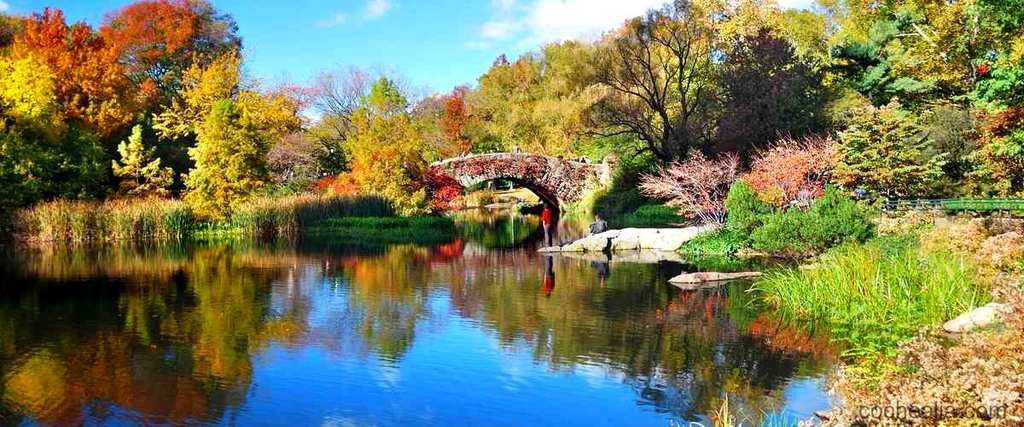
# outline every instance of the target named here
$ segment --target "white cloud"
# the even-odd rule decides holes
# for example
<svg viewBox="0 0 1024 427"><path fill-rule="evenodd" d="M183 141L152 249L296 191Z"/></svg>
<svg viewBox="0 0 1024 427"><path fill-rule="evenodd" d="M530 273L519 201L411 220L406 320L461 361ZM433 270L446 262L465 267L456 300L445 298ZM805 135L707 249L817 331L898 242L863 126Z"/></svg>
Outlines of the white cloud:
<svg viewBox="0 0 1024 427"><path fill-rule="evenodd" d="M467 48L482 49L490 46L489 41L516 38L522 46L534 46L554 41L595 38L622 25L628 19L642 15L652 9L658 9L667 4L665 0L491 0L492 12L492 19L481 26L479 32L480 39L465 43ZM813 8L813 0L778 0L782 8Z"/></svg>
<svg viewBox="0 0 1024 427"><path fill-rule="evenodd" d="M662 7L666 0L533 0L520 6L516 0L491 0L494 18L480 27L480 37L485 40L499 40L517 37L522 45L537 45L553 41L594 37L619 26L629 18L641 15L650 9ZM483 48L485 41L476 41L465 44L468 47Z"/></svg>
<svg viewBox="0 0 1024 427"><path fill-rule="evenodd" d="M491 39L503 39L515 32L518 26L517 22L506 20L498 20L494 21L490 21L484 24L481 29L481 35L486 38Z"/></svg>
<svg viewBox="0 0 1024 427"><path fill-rule="evenodd" d="M593 37L617 27L630 18L641 15L651 9L660 8L665 4L665 0L634 0L630 1L612 0L536 0L531 6L525 20L525 25L528 29L527 42L534 43Z"/></svg>
<svg viewBox="0 0 1024 427"><path fill-rule="evenodd" d="M388 13L393 7L393 5L390 0L370 0L366 6L364 15L365 19L376 19Z"/></svg>
<svg viewBox="0 0 1024 427"><path fill-rule="evenodd" d="M10 8L9 4L2 0L0 0L0 12L5 12L9 10Z"/></svg>
<svg viewBox="0 0 1024 427"><path fill-rule="evenodd" d="M343 24L348 21L348 15L343 12L337 12L336 14L330 17L325 19L318 22L318 26L322 28L331 28Z"/></svg>
<svg viewBox="0 0 1024 427"><path fill-rule="evenodd" d="M502 14L507 14L511 13L514 7L516 6L517 0L491 0L492 7L497 13Z"/></svg>

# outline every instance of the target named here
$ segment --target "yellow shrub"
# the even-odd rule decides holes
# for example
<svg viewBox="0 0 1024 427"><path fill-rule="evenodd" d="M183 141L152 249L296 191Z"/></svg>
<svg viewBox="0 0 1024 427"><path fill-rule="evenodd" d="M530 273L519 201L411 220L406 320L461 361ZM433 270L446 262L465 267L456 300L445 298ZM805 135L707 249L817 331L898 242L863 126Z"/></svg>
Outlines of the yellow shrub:
<svg viewBox="0 0 1024 427"><path fill-rule="evenodd" d="M961 221L940 224L921 235L921 248L925 253L940 250L947 250L967 256L974 256L981 248L984 241L990 236L983 219L973 219L967 222Z"/></svg>

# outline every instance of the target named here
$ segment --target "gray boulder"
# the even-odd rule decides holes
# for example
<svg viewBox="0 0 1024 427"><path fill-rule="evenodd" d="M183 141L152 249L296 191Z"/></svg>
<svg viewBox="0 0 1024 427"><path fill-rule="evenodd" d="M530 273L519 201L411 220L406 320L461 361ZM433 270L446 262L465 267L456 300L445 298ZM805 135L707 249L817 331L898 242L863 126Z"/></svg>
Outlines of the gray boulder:
<svg viewBox="0 0 1024 427"><path fill-rule="evenodd" d="M1009 309L1008 305L997 303L990 303L986 305L965 313L943 324L943 329L948 332L953 333L962 333L990 326L1000 321L1000 315L1007 313Z"/></svg>

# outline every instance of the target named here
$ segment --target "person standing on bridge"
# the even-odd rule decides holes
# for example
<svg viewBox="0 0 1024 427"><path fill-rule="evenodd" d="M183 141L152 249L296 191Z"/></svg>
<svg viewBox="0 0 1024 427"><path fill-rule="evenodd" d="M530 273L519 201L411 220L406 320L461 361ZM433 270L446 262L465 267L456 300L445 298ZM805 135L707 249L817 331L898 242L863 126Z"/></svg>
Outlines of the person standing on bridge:
<svg viewBox="0 0 1024 427"><path fill-rule="evenodd" d="M544 241L546 246L551 246L552 244L551 228L552 222L552 212L550 208L546 202L544 206L541 217L544 234Z"/></svg>

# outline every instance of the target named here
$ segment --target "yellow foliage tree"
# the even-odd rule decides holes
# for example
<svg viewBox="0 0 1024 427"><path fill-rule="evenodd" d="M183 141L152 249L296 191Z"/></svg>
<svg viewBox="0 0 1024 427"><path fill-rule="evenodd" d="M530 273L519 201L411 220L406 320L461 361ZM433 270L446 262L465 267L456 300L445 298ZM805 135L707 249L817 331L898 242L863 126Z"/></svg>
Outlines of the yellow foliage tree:
<svg viewBox="0 0 1024 427"><path fill-rule="evenodd" d="M351 177L363 193L378 194L387 198L394 204L397 211L405 216L426 213L427 192L417 184L416 180L426 165L422 155L425 146L423 139L406 110L408 102L389 79L381 79L374 86L371 93L353 115L353 130L345 142L351 157Z"/></svg>
<svg viewBox="0 0 1024 427"><path fill-rule="evenodd" d="M236 51L219 58L203 69L194 64L185 74L185 88L169 109L156 117L154 126L163 137L168 138L195 135L198 143L188 153L196 165L184 180L188 190L184 199L200 214L212 218L226 218L233 209L265 188L270 181L266 164L267 153L272 145L284 135L298 129L301 124L296 101L282 94L265 94L255 89L256 84L247 84L241 74L242 59Z"/></svg>

